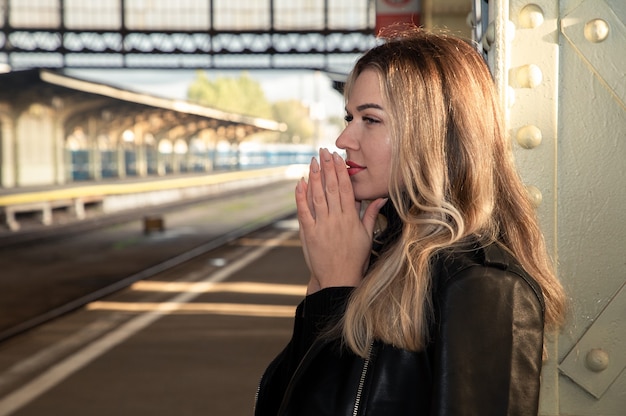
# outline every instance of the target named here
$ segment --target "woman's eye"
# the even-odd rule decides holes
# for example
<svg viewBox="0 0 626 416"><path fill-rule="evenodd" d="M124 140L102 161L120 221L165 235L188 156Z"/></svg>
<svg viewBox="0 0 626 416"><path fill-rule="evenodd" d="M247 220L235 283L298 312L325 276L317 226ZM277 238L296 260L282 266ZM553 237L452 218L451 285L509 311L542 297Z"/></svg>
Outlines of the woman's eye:
<svg viewBox="0 0 626 416"><path fill-rule="evenodd" d="M363 121L367 124L374 124L379 123L379 120L368 117L363 117Z"/></svg>
<svg viewBox="0 0 626 416"><path fill-rule="evenodd" d="M360 119L362 119L363 123L368 125L380 123L381 122L377 119L365 116L364 116ZM349 114L344 117L345 122L348 123L352 122L354 120L354 116Z"/></svg>

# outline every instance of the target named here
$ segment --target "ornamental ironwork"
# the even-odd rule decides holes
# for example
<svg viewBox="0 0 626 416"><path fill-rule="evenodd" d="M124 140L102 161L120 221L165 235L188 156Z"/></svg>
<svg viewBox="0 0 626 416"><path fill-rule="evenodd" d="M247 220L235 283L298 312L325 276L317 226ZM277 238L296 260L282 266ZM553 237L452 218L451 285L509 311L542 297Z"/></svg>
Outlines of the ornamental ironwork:
<svg viewBox="0 0 626 416"><path fill-rule="evenodd" d="M308 11L317 17L310 21L302 17L293 4L280 8L276 0L268 0L266 9L259 8L259 3L250 3L263 17L245 15L251 11L242 7L250 0L237 0L228 8L216 0L187 0L180 3L191 4L208 15L198 21L192 20L189 8L153 9L136 0L109 0L103 3L102 17L97 16L96 6L67 0L47 0L47 9L35 0L0 0L0 15L2 26L0 37L0 62L14 69L41 68L255 68L306 68L325 69L350 64L359 55L376 44L370 1L317 0L317 9ZM356 12L367 16L345 24L329 18L333 12L344 13L347 20L351 13L346 7L353 3ZM232 21L231 29L219 29L223 20ZM284 22L302 22L301 28ZM192 29L182 29L186 21ZM238 21L238 12L245 17ZM168 20L167 13L175 16Z"/></svg>

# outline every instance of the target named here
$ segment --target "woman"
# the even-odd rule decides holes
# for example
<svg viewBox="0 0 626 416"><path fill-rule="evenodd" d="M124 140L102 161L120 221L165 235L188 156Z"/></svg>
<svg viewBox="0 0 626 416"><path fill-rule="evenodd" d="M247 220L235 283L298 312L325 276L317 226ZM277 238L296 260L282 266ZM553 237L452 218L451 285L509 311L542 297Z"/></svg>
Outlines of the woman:
<svg viewBox="0 0 626 416"><path fill-rule="evenodd" d="M497 96L487 65L471 45L460 39L406 28L360 58L345 85L347 126L335 144L346 151L346 160L321 148L319 161L311 161L308 183L303 178L295 187L301 243L311 275L306 297L297 309L292 340L264 373L257 396L256 415L537 415L544 329L556 329L562 320L565 297L551 267L533 207L516 172L500 115Z"/></svg>

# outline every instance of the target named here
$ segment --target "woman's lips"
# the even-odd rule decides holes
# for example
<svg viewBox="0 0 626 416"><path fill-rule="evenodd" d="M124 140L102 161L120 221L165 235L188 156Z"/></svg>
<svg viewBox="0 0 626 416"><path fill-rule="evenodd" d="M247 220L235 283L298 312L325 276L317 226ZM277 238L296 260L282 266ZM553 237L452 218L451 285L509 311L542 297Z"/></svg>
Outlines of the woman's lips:
<svg viewBox="0 0 626 416"><path fill-rule="evenodd" d="M364 167L354 162L348 160L347 162L346 160L347 169L349 176L353 176L361 171L366 169L366 167Z"/></svg>

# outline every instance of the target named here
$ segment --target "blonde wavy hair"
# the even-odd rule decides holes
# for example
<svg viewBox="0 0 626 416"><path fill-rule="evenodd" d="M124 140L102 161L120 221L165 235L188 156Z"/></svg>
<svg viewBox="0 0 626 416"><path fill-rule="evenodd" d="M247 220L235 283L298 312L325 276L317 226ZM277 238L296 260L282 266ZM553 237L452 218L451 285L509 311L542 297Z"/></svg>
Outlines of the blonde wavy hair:
<svg viewBox="0 0 626 416"><path fill-rule="evenodd" d="M510 142L505 133L497 93L489 70L482 57L468 41L449 35L429 33L418 29L401 29L358 60L346 83L345 94L348 98L357 77L366 69L378 71L384 102L390 114L393 160L389 193L402 224L401 233L393 245L385 250L367 273L361 285L353 292L341 325L344 342L357 354L365 357L372 340L378 339L397 347L415 351L423 349L429 338L428 328L433 316L430 264L432 258L439 250L474 239L484 243L499 241L516 257L542 288L546 306L545 322L547 328L556 328L563 320L565 300L562 286L555 275L533 205L514 165Z"/></svg>

